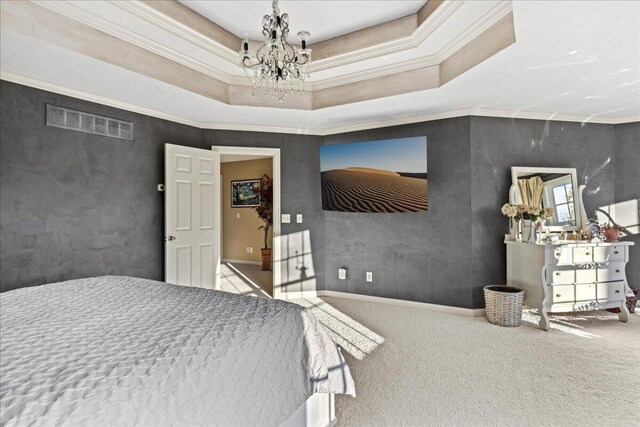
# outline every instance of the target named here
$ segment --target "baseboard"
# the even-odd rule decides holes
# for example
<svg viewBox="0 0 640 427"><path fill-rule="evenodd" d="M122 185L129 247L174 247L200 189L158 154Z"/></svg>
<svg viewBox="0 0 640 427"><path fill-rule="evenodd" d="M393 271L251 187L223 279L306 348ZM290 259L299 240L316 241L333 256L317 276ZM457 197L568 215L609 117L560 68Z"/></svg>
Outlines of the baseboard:
<svg viewBox="0 0 640 427"><path fill-rule="evenodd" d="M452 314L460 315L468 317L481 317L485 316L485 309L473 309L449 306L420 302L403 300L381 297L348 293L328 290L320 290L316 292L318 297L332 297L365 302L369 302L393 305L410 308L415 308Z"/></svg>
<svg viewBox="0 0 640 427"><path fill-rule="evenodd" d="M263 264L259 261L248 261L244 260L228 259L222 259L222 263L237 264L257 265L261 265Z"/></svg>

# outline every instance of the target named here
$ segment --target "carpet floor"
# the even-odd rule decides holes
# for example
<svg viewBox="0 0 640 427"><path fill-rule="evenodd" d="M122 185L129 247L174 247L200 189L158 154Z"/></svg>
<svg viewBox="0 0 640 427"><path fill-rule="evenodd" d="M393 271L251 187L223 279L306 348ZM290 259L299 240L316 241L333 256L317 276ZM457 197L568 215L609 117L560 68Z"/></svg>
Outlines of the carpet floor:
<svg viewBox="0 0 640 427"><path fill-rule="evenodd" d="M356 384L357 397L336 396L336 412L339 426L597 426L601 425L640 426L640 314L634 314L628 323L619 322L616 315L603 311L591 313L551 316L552 328L546 332L537 328L538 316L526 311L521 328L505 328L489 324L485 318L471 318L411 308L334 298L323 298L304 301L343 348Z"/></svg>

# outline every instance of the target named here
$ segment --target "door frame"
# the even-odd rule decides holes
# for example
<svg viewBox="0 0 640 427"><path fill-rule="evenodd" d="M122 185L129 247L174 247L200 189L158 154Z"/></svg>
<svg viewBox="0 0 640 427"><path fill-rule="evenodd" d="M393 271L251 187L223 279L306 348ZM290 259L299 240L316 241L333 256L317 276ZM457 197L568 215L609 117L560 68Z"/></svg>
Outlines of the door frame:
<svg viewBox="0 0 640 427"><path fill-rule="evenodd" d="M220 160L222 155L236 155L272 157L273 201L272 249L273 281L273 299L280 298L284 296L281 291L281 267L280 263L281 253L280 243L281 227L281 173L280 152L280 148L245 147L231 146L212 146L211 149L215 153L214 160L218 164L216 180L220 180ZM222 256L221 248L222 236L222 212L221 208L222 192L218 197L214 198L214 220L217 226L214 232L214 248L219 248L214 257L215 289L220 289L221 264Z"/></svg>

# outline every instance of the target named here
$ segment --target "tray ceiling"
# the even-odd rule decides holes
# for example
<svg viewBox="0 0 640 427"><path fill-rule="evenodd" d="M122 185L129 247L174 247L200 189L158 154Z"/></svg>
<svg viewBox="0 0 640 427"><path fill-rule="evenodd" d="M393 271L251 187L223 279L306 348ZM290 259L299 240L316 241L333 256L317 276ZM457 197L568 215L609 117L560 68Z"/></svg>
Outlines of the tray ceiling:
<svg viewBox="0 0 640 427"><path fill-rule="evenodd" d="M299 30L305 30L311 33L311 43L315 43L339 36L416 13L426 2L426 1L325 1L294 1L280 0L279 4L281 12L289 14L292 33L294 37ZM211 21L216 23L240 38L246 33L254 40L262 40L260 23L263 15L271 13L271 2L267 0L257 1L224 1L210 2L198 0L179 0L179 2Z"/></svg>
<svg viewBox="0 0 640 427"><path fill-rule="evenodd" d="M245 87L238 67L220 52L236 53L222 43L208 44L200 32L181 27L184 33L166 27L167 22L145 19L122 4L148 6L143 2L47 2L51 7L28 3L30 7L71 23L65 33L88 28L113 38L114 46L100 42L99 54L120 53L121 61L57 41L46 32L56 30L55 19L37 20L35 15L23 16L20 25L8 22L7 1L2 1L1 78L201 127L293 132L323 134L467 114L490 115L613 123L638 119L640 112L640 3L574 2L450 2L438 25L419 44L410 36L385 47L390 53L365 58L352 57L344 64L336 63L314 72L311 87L312 91L334 88L427 68L444 48L455 54L496 23L497 10L512 16L516 42L496 52L442 84L438 75L438 86L413 89L404 93L387 92L374 99L353 99L357 104L330 106L312 111L292 109L290 104L275 108L235 106L216 100L216 96L226 96L224 87L217 95L215 81L226 74L226 85ZM160 74L154 75L136 68L151 58ZM237 36L228 32L232 46ZM301 2L307 9L315 2ZM176 74L175 65L185 67ZM472 44L466 50L479 51ZM366 87L359 92L372 93Z"/></svg>

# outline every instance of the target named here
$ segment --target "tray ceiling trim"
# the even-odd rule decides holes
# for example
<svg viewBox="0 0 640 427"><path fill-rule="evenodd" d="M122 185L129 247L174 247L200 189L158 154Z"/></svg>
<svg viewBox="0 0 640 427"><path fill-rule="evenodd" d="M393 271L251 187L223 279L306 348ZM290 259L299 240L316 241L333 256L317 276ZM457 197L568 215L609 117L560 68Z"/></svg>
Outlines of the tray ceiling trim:
<svg viewBox="0 0 640 427"><path fill-rule="evenodd" d="M553 121L561 121L613 125L640 122L640 116L616 118L604 116L580 115L560 113L538 112L519 110L518 111L476 108L466 108L435 113L430 113L342 126L327 128L303 128L225 123L210 123L198 121L170 114L78 90L4 70L0 70L0 80L11 82L87 101L166 120L202 129L281 133L324 136L363 130L430 121L467 116L489 117Z"/></svg>
<svg viewBox="0 0 640 427"><path fill-rule="evenodd" d="M218 69L95 15L69 2L31 2L2 2L2 24L14 30L145 75L230 105L237 105L310 110L379 98L428 89L437 88L515 42L511 2L502 1L435 54L306 84L304 93L289 96L284 104L265 97L253 97L247 77L228 74ZM443 1L434 11L442 10L444 5L462 2ZM147 2L118 2L139 4L148 9ZM166 4L183 6L176 2L162 2ZM137 61L130 61L129 57L136 57ZM94 49L98 44L103 48Z"/></svg>

